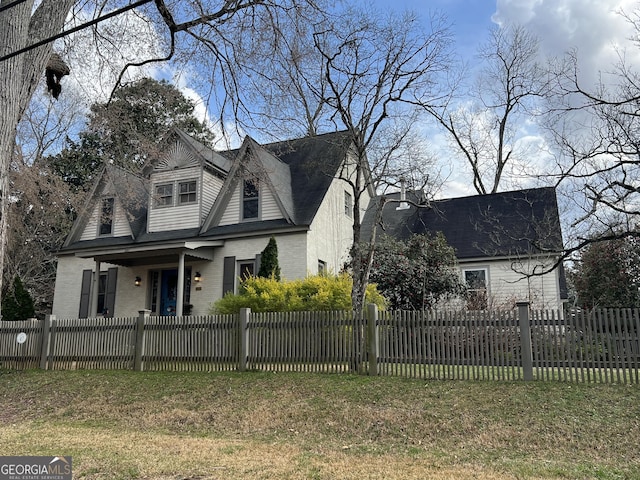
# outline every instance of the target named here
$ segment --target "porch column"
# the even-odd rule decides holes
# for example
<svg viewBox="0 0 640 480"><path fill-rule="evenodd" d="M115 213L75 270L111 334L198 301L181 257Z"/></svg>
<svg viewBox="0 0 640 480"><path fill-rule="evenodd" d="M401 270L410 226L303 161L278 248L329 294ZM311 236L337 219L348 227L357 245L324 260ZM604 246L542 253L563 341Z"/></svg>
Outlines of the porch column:
<svg viewBox="0 0 640 480"><path fill-rule="evenodd" d="M97 316L99 288L99 284L101 263L98 259L95 262L95 272L93 276L91 291L91 305L89 313L89 317L95 317Z"/></svg>
<svg viewBox="0 0 640 480"><path fill-rule="evenodd" d="M176 305L176 316L182 316L183 314L184 281L185 257L185 252L180 252L179 254L178 277Z"/></svg>

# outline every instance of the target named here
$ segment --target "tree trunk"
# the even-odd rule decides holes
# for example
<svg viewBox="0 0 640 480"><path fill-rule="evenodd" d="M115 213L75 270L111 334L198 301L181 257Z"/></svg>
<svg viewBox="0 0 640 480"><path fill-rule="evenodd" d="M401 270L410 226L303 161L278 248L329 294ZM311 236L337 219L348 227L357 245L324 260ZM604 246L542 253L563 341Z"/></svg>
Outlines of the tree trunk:
<svg viewBox="0 0 640 480"><path fill-rule="evenodd" d="M386 199L382 195L377 201L374 221L372 227L371 237L368 244L363 243L361 237L361 223L359 213L355 213L357 203L359 210L359 201L354 204L354 240L351 251L353 276L352 297L352 307L354 323L353 336L354 349L351 364L351 370L360 372L364 347L364 329L367 323L364 317L366 293L373 261L376 239L377 226L381 220Z"/></svg>
<svg viewBox="0 0 640 480"><path fill-rule="evenodd" d="M0 271L4 270L4 259L9 226L7 220L7 203L10 199L8 188L8 173L16 143L16 132L19 121L31 99L40 78L44 77L44 71L52 50L50 44L29 51L0 62L0 229ZM33 11L34 0L29 0L10 7L0 13L0 56L4 56L61 31L65 18L76 0L43 0L35 11ZM1 0L0 6L6 6L10 0ZM2 275L0 275L0 292L2 292Z"/></svg>

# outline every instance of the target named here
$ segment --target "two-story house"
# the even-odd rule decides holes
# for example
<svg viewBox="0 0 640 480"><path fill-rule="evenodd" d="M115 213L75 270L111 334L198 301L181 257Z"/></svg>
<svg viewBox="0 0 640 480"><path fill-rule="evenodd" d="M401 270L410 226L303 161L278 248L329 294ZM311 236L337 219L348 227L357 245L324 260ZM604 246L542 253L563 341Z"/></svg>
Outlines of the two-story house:
<svg viewBox="0 0 640 480"><path fill-rule="evenodd" d="M277 240L282 277L294 279L322 271L339 271L347 259L352 240L352 192L344 178L349 177L355 166L348 134L340 132L263 145L247 137L238 150L216 152L178 130L173 130L160 144L161 155L139 176L108 165L100 174L87 201L86 210L79 216L58 256L58 265L52 313L62 318L78 317L83 318L97 315L130 316L145 308L158 315L206 314L211 303L230 291L237 291L239 278L258 271L261 253L272 235ZM369 196L365 194L363 205L367 205Z"/></svg>

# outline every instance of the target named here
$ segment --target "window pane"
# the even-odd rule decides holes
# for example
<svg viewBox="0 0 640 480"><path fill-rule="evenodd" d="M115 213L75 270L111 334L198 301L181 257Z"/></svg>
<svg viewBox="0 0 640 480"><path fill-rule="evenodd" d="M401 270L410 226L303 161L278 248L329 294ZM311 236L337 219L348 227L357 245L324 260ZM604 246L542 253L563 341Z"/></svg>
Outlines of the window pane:
<svg viewBox="0 0 640 480"><path fill-rule="evenodd" d="M244 183L244 192L243 196L245 199L250 198L257 198L259 193L258 189L257 182L256 182L252 180L245 180Z"/></svg>
<svg viewBox="0 0 640 480"><path fill-rule="evenodd" d="M101 212L99 234L102 235L108 235L112 233L113 218L114 202L114 198L104 198L102 201L102 205Z"/></svg>
<svg viewBox="0 0 640 480"><path fill-rule="evenodd" d="M107 281L107 273L100 273L99 277L98 288L98 298L97 313L100 314L107 315L112 312L106 312L105 298Z"/></svg>
<svg viewBox="0 0 640 480"><path fill-rule="evenodd" d="M464 277L467 288L467 308L470 310L484 310L488 307L487 284L487 272L483 268L478 270L468 270L464 271Z"/></svg>
<svg viewBox="0 0 640 480"><path fill-rule="evenodd" d="M183 182L179 184L179 203L183 204L186 203L192 203L196 202L196 181L190 181L188 182Z"/></svg>
<svg viewBox="0 0 640 480"><path fill-rule="evenodd" d="M473 289L482 288L486 288L486 270L466 270L465 273L465 281L469 288Z"/></svg>
<svg viewBox="0 0 640 480"><path fill-rule="evenodd" d="M244 202L243 209L243 218L245 219L258 218L258 203L257 199L255 200L248 200Z"/></svg>
<svg viewBox="0 0 640 480"><path fill-rule="evenodd" d="M161 185L157 185L155 188L155 206L169 206L173 204L173 184L165 184Z"/></svg>
<svg viewBox="0 0 640 480"><path fill-rule="evenodd" d="M352 197L350 193L345 191L345 214L349 217L351 217L353 213L353 206Z"/></svg>
<svg viewBox="0 0 640 480"><path fill-rule="evenodd" d="M325 274L327 270L326 264L327 263L321 260L318 260L318 274L323 275L321 274Z"/></svg>
<svg viewBox="0 0 640 480"><path fill-rule="evenodd" d="M259 215L259 190L257 181L251 180L244 180L243 197L243 211L242 209L243 219L257 219Z"/></svg>
<svg viewBox="0 0 640 480"><path fill-rule="evenodd" d="M240 278L243 279L249 277L254 276L255 263L253 262L248 262L244 263L241 263L239 266L240 274Z"/></svg>

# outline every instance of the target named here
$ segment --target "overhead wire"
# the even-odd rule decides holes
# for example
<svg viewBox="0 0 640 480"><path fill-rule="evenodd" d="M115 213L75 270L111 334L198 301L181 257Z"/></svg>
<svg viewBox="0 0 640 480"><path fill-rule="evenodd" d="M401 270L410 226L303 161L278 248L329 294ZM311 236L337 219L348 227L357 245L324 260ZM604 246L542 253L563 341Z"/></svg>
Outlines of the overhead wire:
<svg viewBox="0 0 640 480"><path fill-rule="evenodd" d="M49 43L86 28L135 8L150 2L154 0L138 0L138 1L124 7L115 10L104 15L91 20L82 24L49 37L0 57L0 62L4 61ZM1 11L26 1L27 0L16 0L8 5L3 6Z"/></svg>

